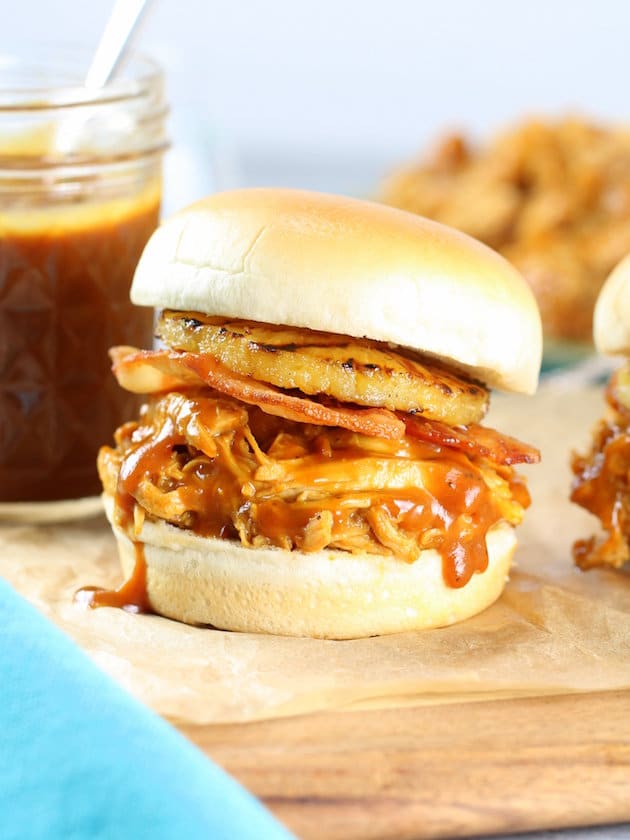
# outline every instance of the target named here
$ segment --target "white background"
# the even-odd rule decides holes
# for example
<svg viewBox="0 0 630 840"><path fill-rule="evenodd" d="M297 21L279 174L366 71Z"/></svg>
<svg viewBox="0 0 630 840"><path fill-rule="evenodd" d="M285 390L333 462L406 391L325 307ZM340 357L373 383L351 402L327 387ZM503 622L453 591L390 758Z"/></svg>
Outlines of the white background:
<svg viewBox="0 0 630 840"><path fill-rule="evenodd" d="M283 183L367 194L396 162L409 159L445 129L458 126L479 136L527 115L581 113L603 118L630 119L630 4L621 0L527 0L434 0L430 2L406 0L267 0L156 0L138 38L140 48L158 59L166 69L172 110L171 129L175 144L169 163L168 204L180 204L213 187L245 183ZM111 6L104 0L4 0L0 49L6 51L18 44L49 40L95 45Z"/></svg>

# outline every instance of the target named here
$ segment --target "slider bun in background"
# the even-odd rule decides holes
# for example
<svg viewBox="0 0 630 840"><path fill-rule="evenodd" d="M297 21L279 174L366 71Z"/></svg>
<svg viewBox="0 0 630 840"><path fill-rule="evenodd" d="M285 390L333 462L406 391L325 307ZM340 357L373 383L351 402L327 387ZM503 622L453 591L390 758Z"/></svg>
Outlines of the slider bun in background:
<svg viewBox="0 0 630 840"><path fill-rule="evenodd" d="M136 272L130 297L136 304L300 327L389 342L438 358L490 386L530 394L536 389L542 352L542 330L537 306L529 286L506 260L472 238L439 224L390 207L349 198L294 190L247 189L215 194L184 209L164 222L148 243Z"/></svg>
<svg viewBox="0 0 630 840"><path fill-rule="evenodd" d="M630 255L627 255L614 269L604 283L595 307L594 318L594 339L596 347L600 352L610 354L623 354L630 355Z"/></svg>

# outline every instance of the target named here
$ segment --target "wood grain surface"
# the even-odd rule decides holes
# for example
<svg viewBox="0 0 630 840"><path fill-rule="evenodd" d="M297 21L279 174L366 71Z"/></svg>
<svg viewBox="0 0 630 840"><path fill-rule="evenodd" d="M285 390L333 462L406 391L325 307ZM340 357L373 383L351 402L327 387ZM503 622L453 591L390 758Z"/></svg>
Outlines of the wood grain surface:
<svg viewBox="0 0 630 840"><path fill-rule="evenodd" d="M299 838L406 838L457 837L630 821L630 692L609 692L370 711L340 711L243 724L180 727L181 731L260 798Z"/></svg>

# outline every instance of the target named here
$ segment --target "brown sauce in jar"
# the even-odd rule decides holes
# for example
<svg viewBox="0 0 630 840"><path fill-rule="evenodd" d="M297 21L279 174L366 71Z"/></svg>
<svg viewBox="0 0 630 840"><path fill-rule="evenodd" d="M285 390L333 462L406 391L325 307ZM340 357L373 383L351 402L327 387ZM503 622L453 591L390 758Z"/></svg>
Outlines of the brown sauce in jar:
<svg viewBox="0 0 630 840"><path fill-rule="evenodd" d="M151 346L153 311L130 304L129 290L134 270L147 239L158 224L159 188L156 184L140 196L117 201L87 203L29 212L0 214L0 502L59 500L95 495L101 491L95 464L98 449L119 424L137 413L139 398L119 388L111 373L107 349L116 344Z"/></svg>

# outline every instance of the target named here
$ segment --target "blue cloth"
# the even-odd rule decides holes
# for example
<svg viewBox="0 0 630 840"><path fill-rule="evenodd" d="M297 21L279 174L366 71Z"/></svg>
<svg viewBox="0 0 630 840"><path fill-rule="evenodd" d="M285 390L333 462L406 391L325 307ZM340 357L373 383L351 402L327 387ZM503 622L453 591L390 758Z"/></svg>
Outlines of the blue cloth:
<svg viewBox="0 0 630 840"><path fill-rule="evenodd" d="M71 840L87 838L169 838L251 838L255 840L287 840L291 836L254 798L163 720L133 699L105 675L66 637L0 579L0 836L5 840L38 838Z"/></svg>

